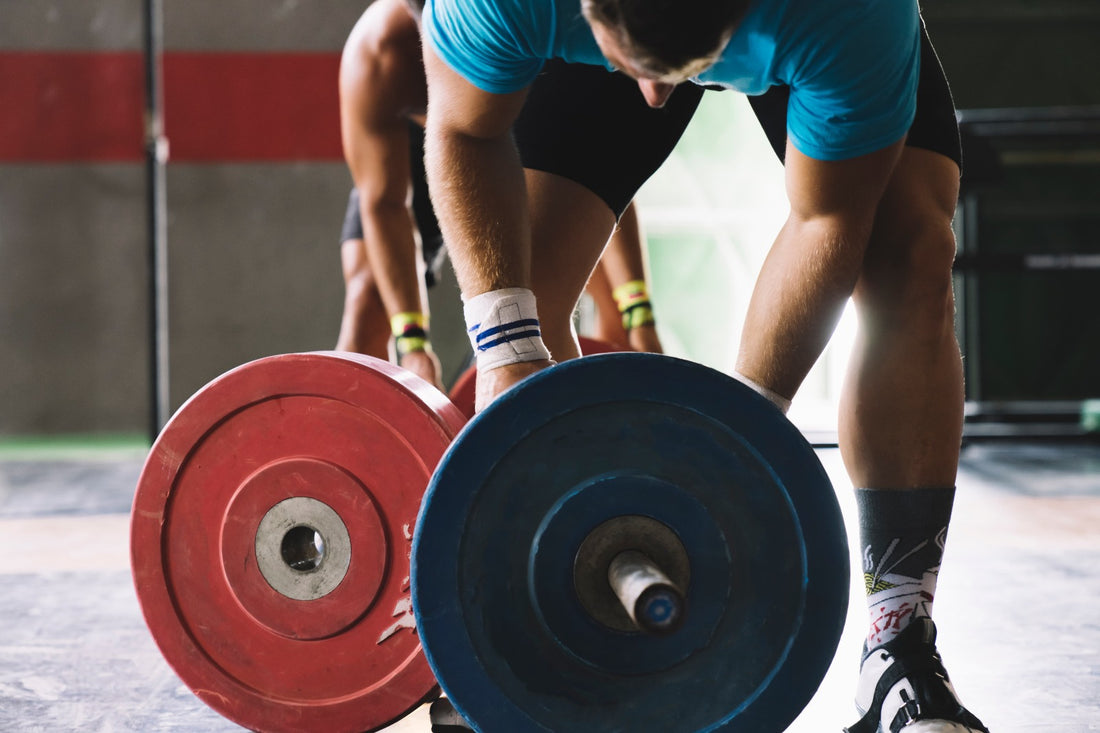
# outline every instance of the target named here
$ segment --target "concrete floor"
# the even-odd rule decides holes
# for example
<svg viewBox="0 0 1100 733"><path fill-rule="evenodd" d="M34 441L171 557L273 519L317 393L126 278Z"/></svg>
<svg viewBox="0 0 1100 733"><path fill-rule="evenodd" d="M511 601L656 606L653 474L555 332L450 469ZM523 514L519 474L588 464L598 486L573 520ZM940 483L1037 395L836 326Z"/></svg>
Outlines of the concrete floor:
<svg viewBox="0 0 1100 733"><path fill-rule="evenodd" d="M957 503L936 603L941 651L962 698L997 733L1077 733L1100 730L1100 477L1100 445L984 443L965 448ZM202 705L164 663L142 621L128 572L128 510L144 454L140 449L0 454L0 590L0 731L228 731L240 729ZM855 720L851 704L859 648L865 622L862 601L854 587L849 621L837 657L818 693L789 731L800 733L836 731ZM819 453L837 488L849 527L854 527L854 503L836 451L824 448ZM387 730L391 733L428 732L427 714L420 709Z"/></svg>

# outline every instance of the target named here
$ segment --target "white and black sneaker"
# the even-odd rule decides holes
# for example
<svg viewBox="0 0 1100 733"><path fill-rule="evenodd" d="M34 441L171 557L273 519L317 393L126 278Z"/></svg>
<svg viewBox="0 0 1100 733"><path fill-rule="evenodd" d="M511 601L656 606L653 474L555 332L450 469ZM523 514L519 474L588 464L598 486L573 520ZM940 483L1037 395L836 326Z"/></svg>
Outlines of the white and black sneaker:
<svg viewBox="0 0 1100 733"><path fill-rule="evenodd" d="M470 726L455 709L450 701L445 697L440 697L430 705L429 712L432 733L465 733L474 729Z"/></svg>
<svg viewBox="0 0 1100 733"><path fill-rule="evenodd" d="M960 703L935 646L936 627L930 618L923 617L914 620L892 640L863 654L855 706L863 717L857 723L845 729L847 733L989 733L988 729Z"/></svg>

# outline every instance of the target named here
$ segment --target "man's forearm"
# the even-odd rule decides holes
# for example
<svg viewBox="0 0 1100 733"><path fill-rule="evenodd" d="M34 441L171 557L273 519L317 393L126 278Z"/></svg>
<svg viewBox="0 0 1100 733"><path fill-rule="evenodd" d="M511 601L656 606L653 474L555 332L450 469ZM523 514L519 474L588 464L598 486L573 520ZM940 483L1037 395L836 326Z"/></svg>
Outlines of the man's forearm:
<svg viewBox="0 0 1100 733"><path fill-rule="evenodd" d="M846 231L821 220L806 222L790 219L780 232L760 272L751 299L742 334L737 365L740 374L788 399L792 397L828 342L858 279L868 234L864 231Z"/></svg>
<svg viewBox="0 0 1100 733"><path fill-rule="evenodd" d="M379 293L389 317L401 312L423 311L421 300L421 282L411 215L404 202L376 205L366 209L362 217L367 258L371 271L375 273Z"/></svg>
<svg viewBox="0 0 1100 733"><path fill-rule="evenodd" d="M792 397L828 342L861 273L877 207L902 148L902 140L886 148L851 160L827 162L810 159L789 143L786 156L786 181L792 212L773 245L757 280L743 330L737 368L742 375L787 399Z"/></svg>
<svg viewBox="0 0 1100 733"><path fill-rule="evenodd" d="M510 137L479 138L443 131L433 134L430 121L426 149L426 163L433 201L463 295L467 298L489 291L512 287L530 288L530 249L526 191L520 161Z"/></svg>

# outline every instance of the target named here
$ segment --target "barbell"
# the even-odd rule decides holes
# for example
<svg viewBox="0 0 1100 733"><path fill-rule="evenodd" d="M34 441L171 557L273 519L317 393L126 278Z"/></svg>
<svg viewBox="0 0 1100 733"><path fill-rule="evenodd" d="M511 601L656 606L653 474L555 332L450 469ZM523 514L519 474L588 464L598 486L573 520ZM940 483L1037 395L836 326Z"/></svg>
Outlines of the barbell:
<svg viewBox="0 0 1100 733"><path fill-rule="evenodd" d="M805 438L769 402L731 378L704 366L665 356L613 352L565 362L526 379L468 422L446 397L411 374L371 357L328 352L270 357L236 368L204 387L172 417L150 452L135 495L131 544L135 585L147 623L165 658L197 696L224 716L255 730L365 731L383 728L442 691L477 731L781 731L797 716L821 683L840 639L848 598L848 551L842 519L826 473Z"/></svg>

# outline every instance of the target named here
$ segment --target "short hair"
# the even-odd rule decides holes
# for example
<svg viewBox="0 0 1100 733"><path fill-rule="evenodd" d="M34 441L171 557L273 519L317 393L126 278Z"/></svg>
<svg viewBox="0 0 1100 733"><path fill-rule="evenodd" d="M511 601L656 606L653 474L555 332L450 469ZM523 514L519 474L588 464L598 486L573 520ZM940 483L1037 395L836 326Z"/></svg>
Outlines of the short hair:
<svg viewBox="0 0 1100 733"><path fill-rule="evenodd" d="M640 68L657 79L668 78L680 81L686 76L694 76L715 62L749 7L751 0L582 0L582 12L589 23L599 23L613 32L618 42Z"/></svg>

